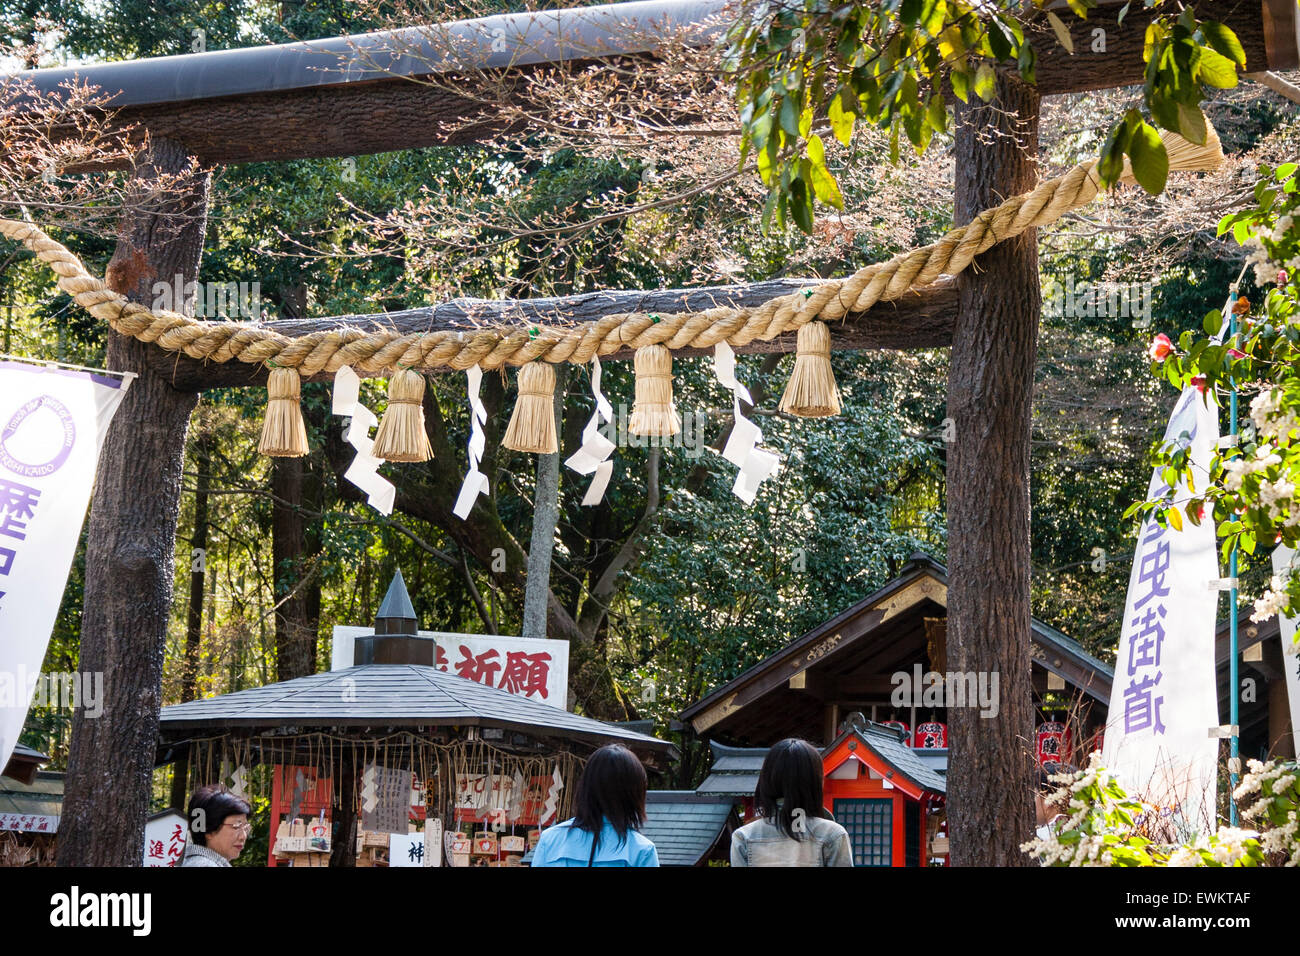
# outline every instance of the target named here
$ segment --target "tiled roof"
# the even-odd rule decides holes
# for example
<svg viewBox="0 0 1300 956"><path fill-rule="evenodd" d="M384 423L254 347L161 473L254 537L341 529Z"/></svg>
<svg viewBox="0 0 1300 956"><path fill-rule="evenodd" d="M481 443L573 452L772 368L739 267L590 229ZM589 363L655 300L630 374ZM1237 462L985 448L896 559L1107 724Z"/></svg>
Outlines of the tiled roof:
<svg viewBox="0 0 1300 956"><path fill-rule="evenodd" d="M702 802L692 792L652 791L647 794L647 820L640 832L654 843L661 866L694 866L702 860L723 836L727 823L733 812L731 801Z"/></svg>
<svg viewBox="0 0 1300 956"><path fill-rule="evenodd" d="M697 793L723 796L750 797L754 794L763 762L768 751L767 747L751 748L730 747L711 741L714 760L709 774L697 789Z"/></svg>
<svg viewBox="0 0 1300 956"><path fill-rule="evenodd" d="M382 726L386 727L457 726L497 727L540 736L572 737L598 743L621 742L630 746L676 752L672 743L611 724L604 723L427 666L367 664L331 671L211 698L163 707L160 717L161 733L232 728L260 729Z"/></svg>
<svg viewBox="0 0 1300 956"><path fill-rule="evenodd" d="M26 746L17 742L12 755L35 759L45 762L50 760L49 756L42 753L32 748Z"/></svg>
<svg viewBox="0 0 1300 956"><path fill-rule="evenodd" d="M0 777L0 814L14 813L50 816L60 816L64 789L64 777L63 773L41 772L30 785L8 777Z"/></svg>
<svg viewBox="0 0 1300 956"><path fill-rule="evenodd" d="M896 770L923 788L939 793L946 793L946 779L928 766L901 738L900 733L896 729L869 722L856 729L848 729L822 752L827 753L834 749L847 734L856 732L876 753Z"/></svg>

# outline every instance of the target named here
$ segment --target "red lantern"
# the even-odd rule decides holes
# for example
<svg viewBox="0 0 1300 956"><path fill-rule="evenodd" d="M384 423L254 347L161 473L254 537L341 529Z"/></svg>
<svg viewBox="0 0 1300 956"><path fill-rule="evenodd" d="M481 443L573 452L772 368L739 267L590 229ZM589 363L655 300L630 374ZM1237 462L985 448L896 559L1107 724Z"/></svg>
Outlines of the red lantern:
<svg viewBox="0 0 1300 956"><path fill-rule="evenodd" d="M1058 721L1045 721L1038 726L1036 734L1036 756L1040 765L1052 763L1068 763L1070 759L1070 748L1066 725Z"/></svg>
<svg viewBox="0 0 1300 956"><path fill-rule="evenodd" d="M931 721L919 723L914 734L913 747L917 749L947 749L947 729L945 724L938 722Z"/></svg>

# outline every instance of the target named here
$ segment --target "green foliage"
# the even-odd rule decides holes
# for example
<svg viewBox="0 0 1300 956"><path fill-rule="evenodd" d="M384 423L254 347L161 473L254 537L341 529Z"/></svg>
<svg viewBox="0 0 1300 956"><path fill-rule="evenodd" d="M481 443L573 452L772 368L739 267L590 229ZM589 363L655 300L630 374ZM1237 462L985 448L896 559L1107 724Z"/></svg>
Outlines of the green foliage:
<svg viewBox="0 0 1300 956"><path fill-rule="evenodd" d="M762 218L763 227L781 229L791 219L803 232L812 232L815 200L841 210L844 200L826 160L822 134L827 132L848 148L858 119L889 131L893 163L903 136L921 154L949 125L941 87L945 81L964 104L973 95L986 102L994 97L997 68L1013 67L1026 82L1035 82L1036 49L1025 33L1031 18L1043 10L1041 0L1027 16L1021 3L972 4L961 0L889 0L877 5L837 5L811 0L783 3L762 0L748 4L729 31L725 67L734 77L741 127L741 167L752 154L768 195ZM1136 179L1150 194L1164 191L1169 157L1155 127L1177 132L1193 143L1206 143L1206 123L1200 107L1205 88L1235 87L1238 68L1245 65L1244 51L1232 31L1221 23L1197 20L1191 6L1178 12L1157 15L1144 38L1144 100L1151 122L1135 108L1115 123L1100 152L1099 174L1104 188L1119 180L1127 156ZM1054 11L1044 12L1059 44L1073 52L1068 29ZM1085 20L1094 0L1073 0L1070 10Z"/></svg>
<svg viewBox="0 0 1300 956"><path fill-rule="evenodd" d="M843 376L846 394L842 416L823 420L760 419L766 444L782 453L782 470L763 485L752 507L741 507L730 491L735 469L709 450L696 462L676 451L666 461L661 528L649 544L628 594L642 635L623 663L633 699L646 680L653 681L657 697L641 709L665 722L691 703L814 626L842 611L884 584L914 550L927 550L943 559L943 515L938 499L904 501L904 490L922 486L939 470L932 446L903 434L903 417L880 409L868 397L881 383ZM755 359L741 361L737 374L752 387L768 384ZM684 410L694 406L698 386L687 384L678 403ZM693 486L685 469L707 467L706 482Z"/></svg>
<svg viewBox="0 0 1300 956"><path fill-rule="evenodd" d="M1135 504L1128 513L1155 514L1159 520L1179 528L1184 520L1198 524L1203 515L1213 515L1225 560L1234 550L1247 556L1281 543L1293 548L1300 544L1300 504L1295 491L1300 478L1300 294L1289 277L1300 265L1300 228L1293 215L1300 204L1296 164L1290 162L1276 169L1262 168L1253 207L1220 220L1219 235L1230 232L1249 249L1257 283L1263 289L1275 282L1280 286L1267 290L1260 313L1226 319L1217 309L1206 315L1201 329L1183 331L1168 355L1154 362L1151 371L1179 389L1195 384L1207 393L1239 390L1250 409L1238 446L1214 450L1207 480L1193 468L1187 448L1157 448L1152 456L1173 489L1186 479L1191 496L1185 501L1174 501L1174 489L1158 499ZM1288 573L1274 576L1267 591L1256 601L1256 621L1300 609L1300 576Z"/></svg>

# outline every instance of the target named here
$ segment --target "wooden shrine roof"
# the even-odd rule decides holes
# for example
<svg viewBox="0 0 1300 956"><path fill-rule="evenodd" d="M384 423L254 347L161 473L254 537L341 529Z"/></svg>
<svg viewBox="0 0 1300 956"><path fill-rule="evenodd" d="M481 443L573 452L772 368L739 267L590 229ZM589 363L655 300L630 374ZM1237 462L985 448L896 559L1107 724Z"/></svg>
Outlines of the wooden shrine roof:
<svg viewBox="0 0 1300 956"><path fill-rule="evenodd" d="M848 740L852 739L860 743L876 755L894 774L902 776L914 786L918 792L908 794L916 798L920 791L946 795L946 779L924 763L905 739L903 733L895 728L866 720L859 726L847 727L822 751L824 759L832 762L824 764L827 773L833 772L844 760L832 760L834 754Z"/></svg>
<svg viewBox="0 0 1300 956"><path fill-rule="evenodd" d="M820 750L825 760L850 736L854 736L894 772L907 778L920 790L941 794L946 793L946 779L917 751L910 747L899 730L876 722L866 721L857 726L848 726L827 746ZM769 751L769 747L732 747L710 741L714 761L708 775L695 792L710 797L750 798L754 795L762 765Z"/></svg>
<svg viewBox="0 0 1300 956"><path fill-rule="evenodd" d="M682 721L691 723L696 731L754 743L789 735L790 727L820 724L826 698L840 692L887 697L892 687L886 675L911 668L917 655L918 633L923 631L925 619L946 617L947 570L930 556L915 553L896 578L851 607L803 635L683 711ZM1070 686L1104 705L1108 704L1113 670L1066 635L1036 619L1031 619L1031 654L1034 667L1043 680L1048 672L1059 676ZM846 684L837 676L851 673L881 676Z"/></svg>
<svg viewBox="0 0 1300 956"><path fill-rule="evenodd" d="M713 761L709 774L697 788L697 793L717 796L740 797L752 797L756 789L763 762L768 751L766 747L751 748L731 747L710 740Z"/></svg>
<svg viewBox="0 0 1300 956"><path fill-rule="evenodd" d="M0 775L30 784L36 779L40 766L49 762L50 757L23 744L17 743L12 754L4 766L0 771Z"/></svg>
<svg viewBox="0 0 1300 956"><path fill-rule="evenodd" d="M211 698L168 706L161 709L159 732L164 741L225 731L265 732L295 728L304 733L330 729L467 727L500 728L539 737L576 739L599 745L616 742L635 750L675 755L677 749L668 741L579 715L428 666L371 664L331 671Z"/></svg>

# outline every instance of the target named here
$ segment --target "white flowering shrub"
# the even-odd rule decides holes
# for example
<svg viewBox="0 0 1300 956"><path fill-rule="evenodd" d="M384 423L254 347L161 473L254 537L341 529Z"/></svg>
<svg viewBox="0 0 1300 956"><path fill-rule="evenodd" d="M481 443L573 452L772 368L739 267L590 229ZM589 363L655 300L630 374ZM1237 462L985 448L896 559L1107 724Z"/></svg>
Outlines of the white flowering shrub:
<svg viewBox="0 0 1300 956"><path fill-rule="evenodd" d="M1208 474L1192 472L1187 449L1168 448L1156 451L1155 459L1171 489L1187 479L1191 499L1174 500L1172 490L1162 499L1137 504L1127 512L1155 512L1158 522L1180 528L1184 519L1196 525L1211 513L1226 557L1235 548L1252 555L1258 546L1271 550L1277 543L1300 549L1300 311L1300 189L1295 162L1273 169L1261 166L1262 178L1255 188L1255 206L1220 221L1219 234L1230 231L1246 249L1259 287L1267 290L1262 304L1238 303L1239 324L1236 333L1216 342L1226 318L1217 310L1206 315L1202 336L1186 330L1176 343L1159 334L1150 348L1154 371L1180 389L1194 384L1206 395L1226 396L1235 383L1249 416L1243 416L1240 447L1217 449ZM1252 620L1263 621L1280 612L1290 615L1300 611L1300 575L1288 569L1273 576L1265 592L1256 600Z"/></svg>
<svg viewBox="0 0 1300 956"><path fill-rule="evenodd" d="M1300 866L1300 841L1297 837L1297 811L1300 807L1300 768L1295 761L1271 761L1265 764L1251 759L1247 765L1248 772L1232 795L1241 809L1242 818L1260 828L1262 849L1269 859L1281 861L1285 866Z"/></svg>
<svg viewBox="0 0 1300 956"><path fill-rule="evenodd" d="M1129 796L1102 765L1100 752L1093 752L1086 770L1051 777L1062 786L1045 800L1050 804L1069 808L1049 829L1047 839L1036 838L1021 845L1021 849L1045 866L1203 866L1207 867L1300 865L1300 847L1296 834L1300 791L1296 762L1249 762L1249 772L1233 796L1240 802L1253 798L1242 814L1257 830L1222 826L1214 833L1202 833L1192 843L1172 844L1155 840L1165 816L1157 808Z"/></svg>

